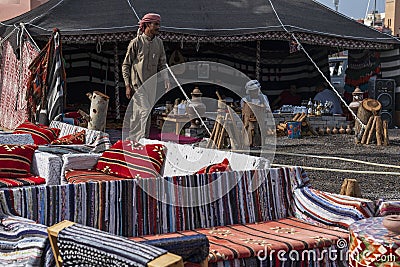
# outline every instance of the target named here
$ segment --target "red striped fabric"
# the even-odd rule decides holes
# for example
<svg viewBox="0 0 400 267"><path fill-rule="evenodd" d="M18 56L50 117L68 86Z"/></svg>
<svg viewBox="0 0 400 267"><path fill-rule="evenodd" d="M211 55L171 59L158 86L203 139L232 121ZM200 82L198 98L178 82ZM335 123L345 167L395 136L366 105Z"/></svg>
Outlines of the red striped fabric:
<svg viewBox="0 0 400 267"><path fill-rule="evenodd" d="M149 144L144 146L132 141L123 141L119 140L109 149L105 151L101 157L100 157L96 166L96 170L109 174L124 178L150 178L159 176L164 163L166 147L160 144Z"/></svg>
<svg viewBox="0 0 400 267"><path fill-rule="evenodd" d="M0 177L13 178L18 178L27 177L31 176L30 172L33 155L38 146L34 145L20 145L0 144Z"/></svg>
<svg viewBox="0 0 400 267"><path fill-rule="evenodd" d="M0 188L11 187L17 187L24 186L37 185L44 184L46 183L45 179L37 176L30 176L32 177L20 178L0 178Z"/></svg>
<svg viewBox="0 0 400 267"><path fill-rule="evenodd" d="M348 240L349 236L348 231L333 230L309 224L294 218L286 218L281 220L241 225L234 225L180 232L176 233L129 238L136 241L151 240L163 238L169 238L196 234L200 233L206 235L210 243L209 262L217 262L243 258L256 257L259 252L276 253L279 251L303 251L318 248L326 248L336 244L341 239Z"/></svg>
<svg viewBox="0 0 400 267"><path fill-rule="evenodd" d="M108 181L123 180L126 178L122 178L111 175L105 174L105 173L94 170L67 170L65 174L65 179L66 179L68 183L77 184L75 183L93 182Z"/></svg>
<svg viewBox="0 0 400 267"><path fill-rule="evenodd" d="M57 138L60 131L60 129L56 128L50 128L46 126L38 125L35 124L31 122L26 121L17 127L14 132L16 134L31 134L35 144L38 145L43 145L51 143L51 142Z"/></svg>

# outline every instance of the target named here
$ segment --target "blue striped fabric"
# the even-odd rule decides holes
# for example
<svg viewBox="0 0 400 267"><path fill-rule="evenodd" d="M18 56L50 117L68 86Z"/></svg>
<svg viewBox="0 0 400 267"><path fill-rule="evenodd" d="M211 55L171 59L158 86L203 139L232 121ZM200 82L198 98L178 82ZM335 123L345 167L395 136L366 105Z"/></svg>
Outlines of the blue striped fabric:
<svg viewBox="0 0 400 267"><path fill-rule="evenodd" d="M277 168L270 171L264 170L225 172L219 177L218 173L186 176L136 180L132 179L104 182L94 182L53 186L28 187L17 189L7 189L0 192L0 199L7 213L20 215L45 225L50 226L63 220L68 220L123 236L133 236L151 234L158 234L209 227L241 223L250 223L273 220L287 217L291 213L292 205L292 193L295 184L295 175L302 169L296 168ZM192 186L204 185L216 180L212 188L216 192L224 190L228 193L212 202L193 207L185 207L184 199L200 202L213 197L213 192L206 190L198 190L198 194L183 193L176 189L175 185ZM159 188L160 192L168 192L162 201L157 201L143 189L144 184L137 184L144 181L153 188ZM171 182L166 188L164 182Z"/></svg>
<svg viewBox="0 0 400 267"><path fill-rule="evenodd" d="M353 198L320 191L307 187L294 189L294 215L301 219L307 218L326 225L346 228L355 221L373 216L374 206L374 202L366 199Z"/></svg>
<svg viewBox="0 0 400 267"><path fill-rule="evenodd" d="M47 229L44 225L37 224L30 220L24 218L13 216L4 216L1 218L0 229L0 266L44 266L46 267L55 266L55 262L48 238Z"/></svg>
<svg viewBox="0 0 400 267"><path fill-rule="evenodd" d="M74 224L61 230L58 235L57 243L62 261L62 265L66 267L83 266L130 266L145 267L151 261L167 252L166 250L147 244L133 241L122 237L118 237L111 234L78 224Z"/></svg>

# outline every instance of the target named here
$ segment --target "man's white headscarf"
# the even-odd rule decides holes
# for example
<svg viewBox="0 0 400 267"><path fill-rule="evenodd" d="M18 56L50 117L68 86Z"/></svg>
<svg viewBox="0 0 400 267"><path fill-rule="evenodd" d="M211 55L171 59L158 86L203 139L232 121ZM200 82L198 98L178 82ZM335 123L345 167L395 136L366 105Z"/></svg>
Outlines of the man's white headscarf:
<svg viewBox="0 0 400 267"><path fill-rule="evenodd" d="M250 81L246 83L245 87L246 91L246 94L249 94L249 91L255 90L259 90L259 91L261 90L261 86L259 82L256 80L250 80Z"/></svg>

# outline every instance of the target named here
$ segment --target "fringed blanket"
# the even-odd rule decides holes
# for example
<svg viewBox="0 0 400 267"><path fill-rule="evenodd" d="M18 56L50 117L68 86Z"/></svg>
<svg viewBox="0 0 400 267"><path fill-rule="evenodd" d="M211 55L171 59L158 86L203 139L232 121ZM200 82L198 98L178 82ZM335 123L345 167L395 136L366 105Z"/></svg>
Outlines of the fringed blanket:
<svg viewBox="0 0 400 267"><path fill-rule="evenodd" d="M26 95L27 87L27 81L30 74L28 67L33 60L38 54L34 47L28 42L24 42L22 49L22 56L21 60L18 60L10 43L6 41L6 45L1 57L0 68L0 126L13 130L19 125L27 119L27 102L24 96Z"/></svg>

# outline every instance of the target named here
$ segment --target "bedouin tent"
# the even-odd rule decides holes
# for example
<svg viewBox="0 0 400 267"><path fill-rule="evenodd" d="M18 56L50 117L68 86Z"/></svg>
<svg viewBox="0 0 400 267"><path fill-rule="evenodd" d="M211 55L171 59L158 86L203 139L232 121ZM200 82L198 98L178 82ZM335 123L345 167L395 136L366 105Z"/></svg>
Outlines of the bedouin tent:
<svg viewBox="0 0 400 267"><path fill-rule="evenodd" d="M329 53L348 49L350 52L363 50L390 51L397 49L396 57L391 53L390 60L397 60L400 41L392 36L381 33L355 21L313 0L256 0L252 1L170 0L156 0L152 1L138 0L98 0L94 1L62 0L50 0L38 8L0 24L0 35L9 41L17 48L18 33L28 32L37 43L45 42L55 27L61 31L66 66L68 95L72 96L82 91L96 89L102 86L109 96L111 87L112 100L115 104L115 118L120 118L120 93L124 91L123 84L118 81L120 65L128 42L136 35L139 19L148 12L160 13L162 19L160 36L165 42L168 56L179 50L184 56L186 61L195 60L212 60L227 64L242 71L250 77L259 79L268 94L276 94L291 83L296 83L306 91L315 86L315 81L321 78L321 74L303 51L299 51L296 41L300 42L319 68L327 76L329 72L328 59ZM390 71L394 78L400 77L398 72Z"/></svg>

